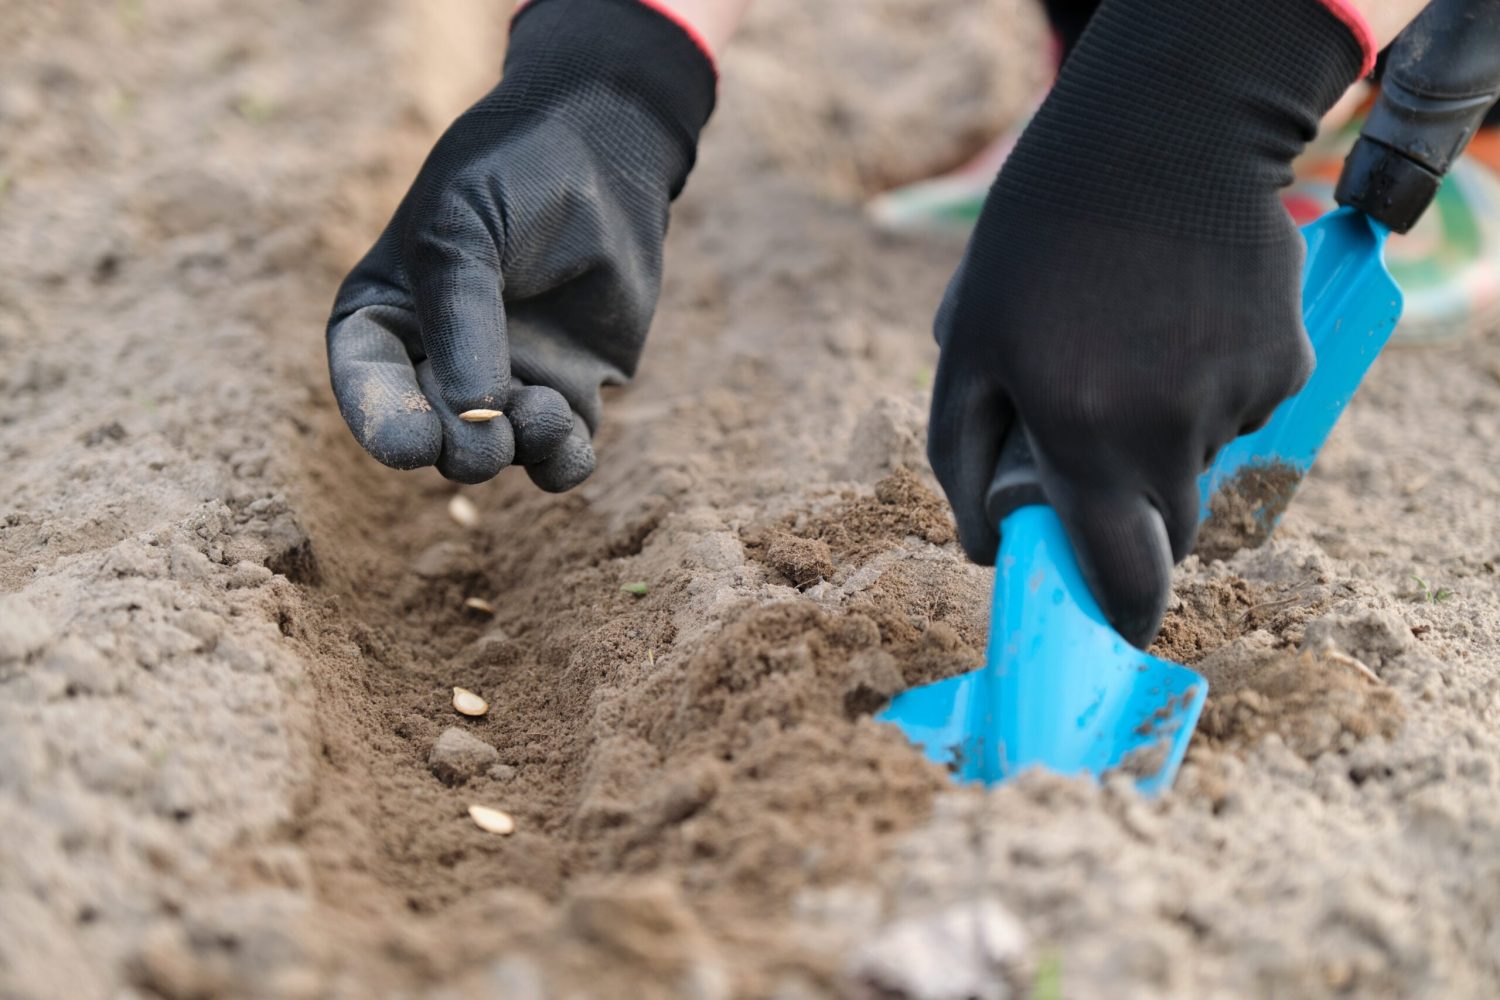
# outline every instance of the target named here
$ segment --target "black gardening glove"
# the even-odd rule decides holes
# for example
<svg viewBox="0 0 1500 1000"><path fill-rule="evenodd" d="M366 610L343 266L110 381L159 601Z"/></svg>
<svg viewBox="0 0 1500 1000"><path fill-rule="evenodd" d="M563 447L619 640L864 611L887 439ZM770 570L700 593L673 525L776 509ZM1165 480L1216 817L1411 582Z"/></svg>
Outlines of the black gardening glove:
<svg viewBox="0 0 1500 1000"><path fill-rule="evenodd" d="M1370 54L1365 40L1317 0L1105 0L993 187L935 322L941 350L930 423L929 458L956 511L961 543L974 561L992 563L999 538L983 504L1004 438L1017 418L1030 432L1047 498L1065 524L1091 588L1114 625L1132 642L1145 646L1158 630L1169 592L1171 566L1194 546L1199 506L1196 478L1223 444L1264 422L1278 403L1303 385L1314 359L1300 317L1301 240L1277 194L1292 179L1290 165L1326 112L1361 72Z"/></svg>
<svg viewBox="0 0 1500 1000"><path fill-rule="evenodd" d="M595 467L590 438L600 419L599 385L629 379L636 367L659 292L668 209L694 162L696 142L714 104L715 71L706 53L672 20L636 0L535 0L514 19L502 83L452 125L438 142L380 240L347 278L337 296L327 333L331 377L342 415L365 448L384 464L404 470L433 464L448 478L471 483L489 479L513 462L524 465L539 487L559 492L580 483ZM505 417L470 423L459 416L474 410L501 410Z"/></svg>

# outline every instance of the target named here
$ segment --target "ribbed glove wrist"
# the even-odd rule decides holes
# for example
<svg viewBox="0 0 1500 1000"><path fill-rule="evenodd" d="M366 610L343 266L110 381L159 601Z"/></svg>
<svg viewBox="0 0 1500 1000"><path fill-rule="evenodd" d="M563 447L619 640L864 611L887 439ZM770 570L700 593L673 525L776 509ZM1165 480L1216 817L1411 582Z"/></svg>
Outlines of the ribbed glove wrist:
<svg viewBox="0 0 1500 1000"><path fill-rule="evenodd" d="M647 110L670 139L670 150L658 142L650 146L651 164L622 162L623 169L645 168L670 180L670 196L679 194L695 161L698 139L715 105L716 71L709 54L684 26L642 0L532 0L514 17L504 68L505 87L496 89L472 110L548 112L551 119L564 118L585 132L600 125L608 126L608 107L623 99ZM670 152L671 163L657 160Z"/></svg>
<svg viewBox="0 0 1500 1000"><path fill-rule="evenodd" d="M1142 646L1156 633L1169 591L1172 564L1191 551L1198 524L1197 476L1222 445L1261 422L1306 379L1313 358L1300 319L1301 239L1278 197L1294 158L1365 63L1366 47L1350 25L1317 0L1105 0L994 184L934 326L942 349L934 387L928 455L952 503L964 548L977 562L993 560L999 536L983 505L1002 445L1016 420L1028 430L1047 499L1063 520L1094 594L1118 631Z"/></svg>
<svg viewBox="0 0 1500 1000"><path fill-rule="evenodd" d="M1053 210L1167 233L1210 236L1217 240L1258 241L1282 235L1266 205L1292 179L1291 162L1316 132L1318 122L1366 67L1366 43L1347 22L1318 0L1106 0L1060 73L1052 96L1038 113L1028 141L1020 145L1004 166L1007 184L1045 199Z"/></svg>

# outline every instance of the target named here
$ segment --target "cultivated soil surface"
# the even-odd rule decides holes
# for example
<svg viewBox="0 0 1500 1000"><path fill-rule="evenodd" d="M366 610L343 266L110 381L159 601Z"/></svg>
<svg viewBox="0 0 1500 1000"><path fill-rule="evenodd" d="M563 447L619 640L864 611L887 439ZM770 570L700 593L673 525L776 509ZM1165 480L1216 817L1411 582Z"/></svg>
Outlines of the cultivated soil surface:
<svg viewBox="0 0 1500 1000"><path fill-rule="evenodd" d="M1032 777L991 793L958 789L870 714L896 690L976 666L985 637L989 574L964 563L922 457L933 311L959 246L877 233L856 208L862 193L958 162L1027 105L1047 46L1029 4L838 0L823 18L788 0L766 0L723 67L721 104L674 220L663 300L639 381L608 399L599 472L571 495L542 496L519 474L460 491L430 471L396 474L362 455L342 426L327 386L321 331L336 282L378 231L437 131L497 74L505 13L479 0L10 2L0 18L0 997L915 997L1495 997L1500 985L1500 334L1479 334L1455 350L1384 357L1268 546L1184 568L1159 650L1208 674L1213 693L1175 791L1148 802L1127 786ZM497 837L469 821L471 803L509 811L517 830ZM489 700L482 719L452 711L455 684ZM478 511L467 525L449 512L459 494Z"/></svg>

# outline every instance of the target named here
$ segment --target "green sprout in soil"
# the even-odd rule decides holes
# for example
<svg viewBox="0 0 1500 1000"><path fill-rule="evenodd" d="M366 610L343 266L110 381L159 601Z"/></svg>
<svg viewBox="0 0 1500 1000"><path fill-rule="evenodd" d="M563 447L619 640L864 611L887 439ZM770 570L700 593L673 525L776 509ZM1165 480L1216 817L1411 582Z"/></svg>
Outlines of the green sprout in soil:
<svg viewBox="0 0 1500 1000"><path fill-rule="evenodd" d="M1424 603L1433 604L1440 603L1454 596L1454 592L1450 588L1442 587L1434 590L1426 580L1415 574L1410 574L1411 579L1415 581L1419 589L1419 596Z"/></svg>
<svg viewBox="0 0 1500 1000"><path fill-rule="evenodd" d="M274 103L265 96L253 94L244 94L235 103L235 111L246 121L252 125L262 125L270 121L276 114L278 109Z"/></svg>
<svg viewBox="0 0 1500 1000"><path fill-rule="evenodd" d="M646 595L649 589L647 583L643 581L636 581L623 584L620 588L621 592L630 594L637 597L642 597Z"/></svg>
<svg viewBox="0 0 1500 1000"><path fill-rule="evenodd" d="M1060 953L1055 950L1048 950L1041 955L1033 977L1032 987L1030 993L1031 1000L1062 1000L1062 959Z"/></svg>
<svg viewBox="0 0 1500 1000"><path fill-rule="evenodd" d="M133 117L138 107L136 95L124 88L114 88L108 93L104 109L106 114L113 120L122 121Z"/></svg>

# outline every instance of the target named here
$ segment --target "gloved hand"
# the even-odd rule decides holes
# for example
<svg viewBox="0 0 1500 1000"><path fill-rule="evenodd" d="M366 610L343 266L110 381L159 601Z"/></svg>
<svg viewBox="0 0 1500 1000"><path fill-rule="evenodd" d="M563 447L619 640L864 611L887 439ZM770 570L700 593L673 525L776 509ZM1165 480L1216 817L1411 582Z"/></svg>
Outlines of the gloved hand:
<svg viewBox="0 0 1500 1000"><path fill-rule="evenodd" d="M669 202L681 189L695 158L696 142L714 103L715 70L707 54L676 22L637 0L534 0L514 18L502 83L446 130L380 240L341 285L326 337L332 381L343 417L364 447L382 463L404 470L433 464L450 479L471 483L490 479L514 461L543 489L560 492L581 482L595 467L590 439L600 420L599 385L627 380L635 371L658 296ZM474 410L501 410L505 418L466 423L459 415Z"/></svg>
<svg viewBox="0 0 1500 1000"><path fill-rule="evenodd" d="M1264 423L1278 403L1303 385L1314 359L1299 316L1303 244L1276 193L1291 180L1291 161L1314 133L1321 116L1374 59L1366 32L1315 0L1105 0L994 184L935 322L940 353L929 430L929 458L955 510L962 545L974 561L992 563L999 539L983 503L1005 435L1017 419L1030 433L1045 494L1065 524L1091 589L1117 630L1142 647L1156 634L1169 596L1171 567L1192 549L1198 524L1197 477L1227 441Z"/></svg>

